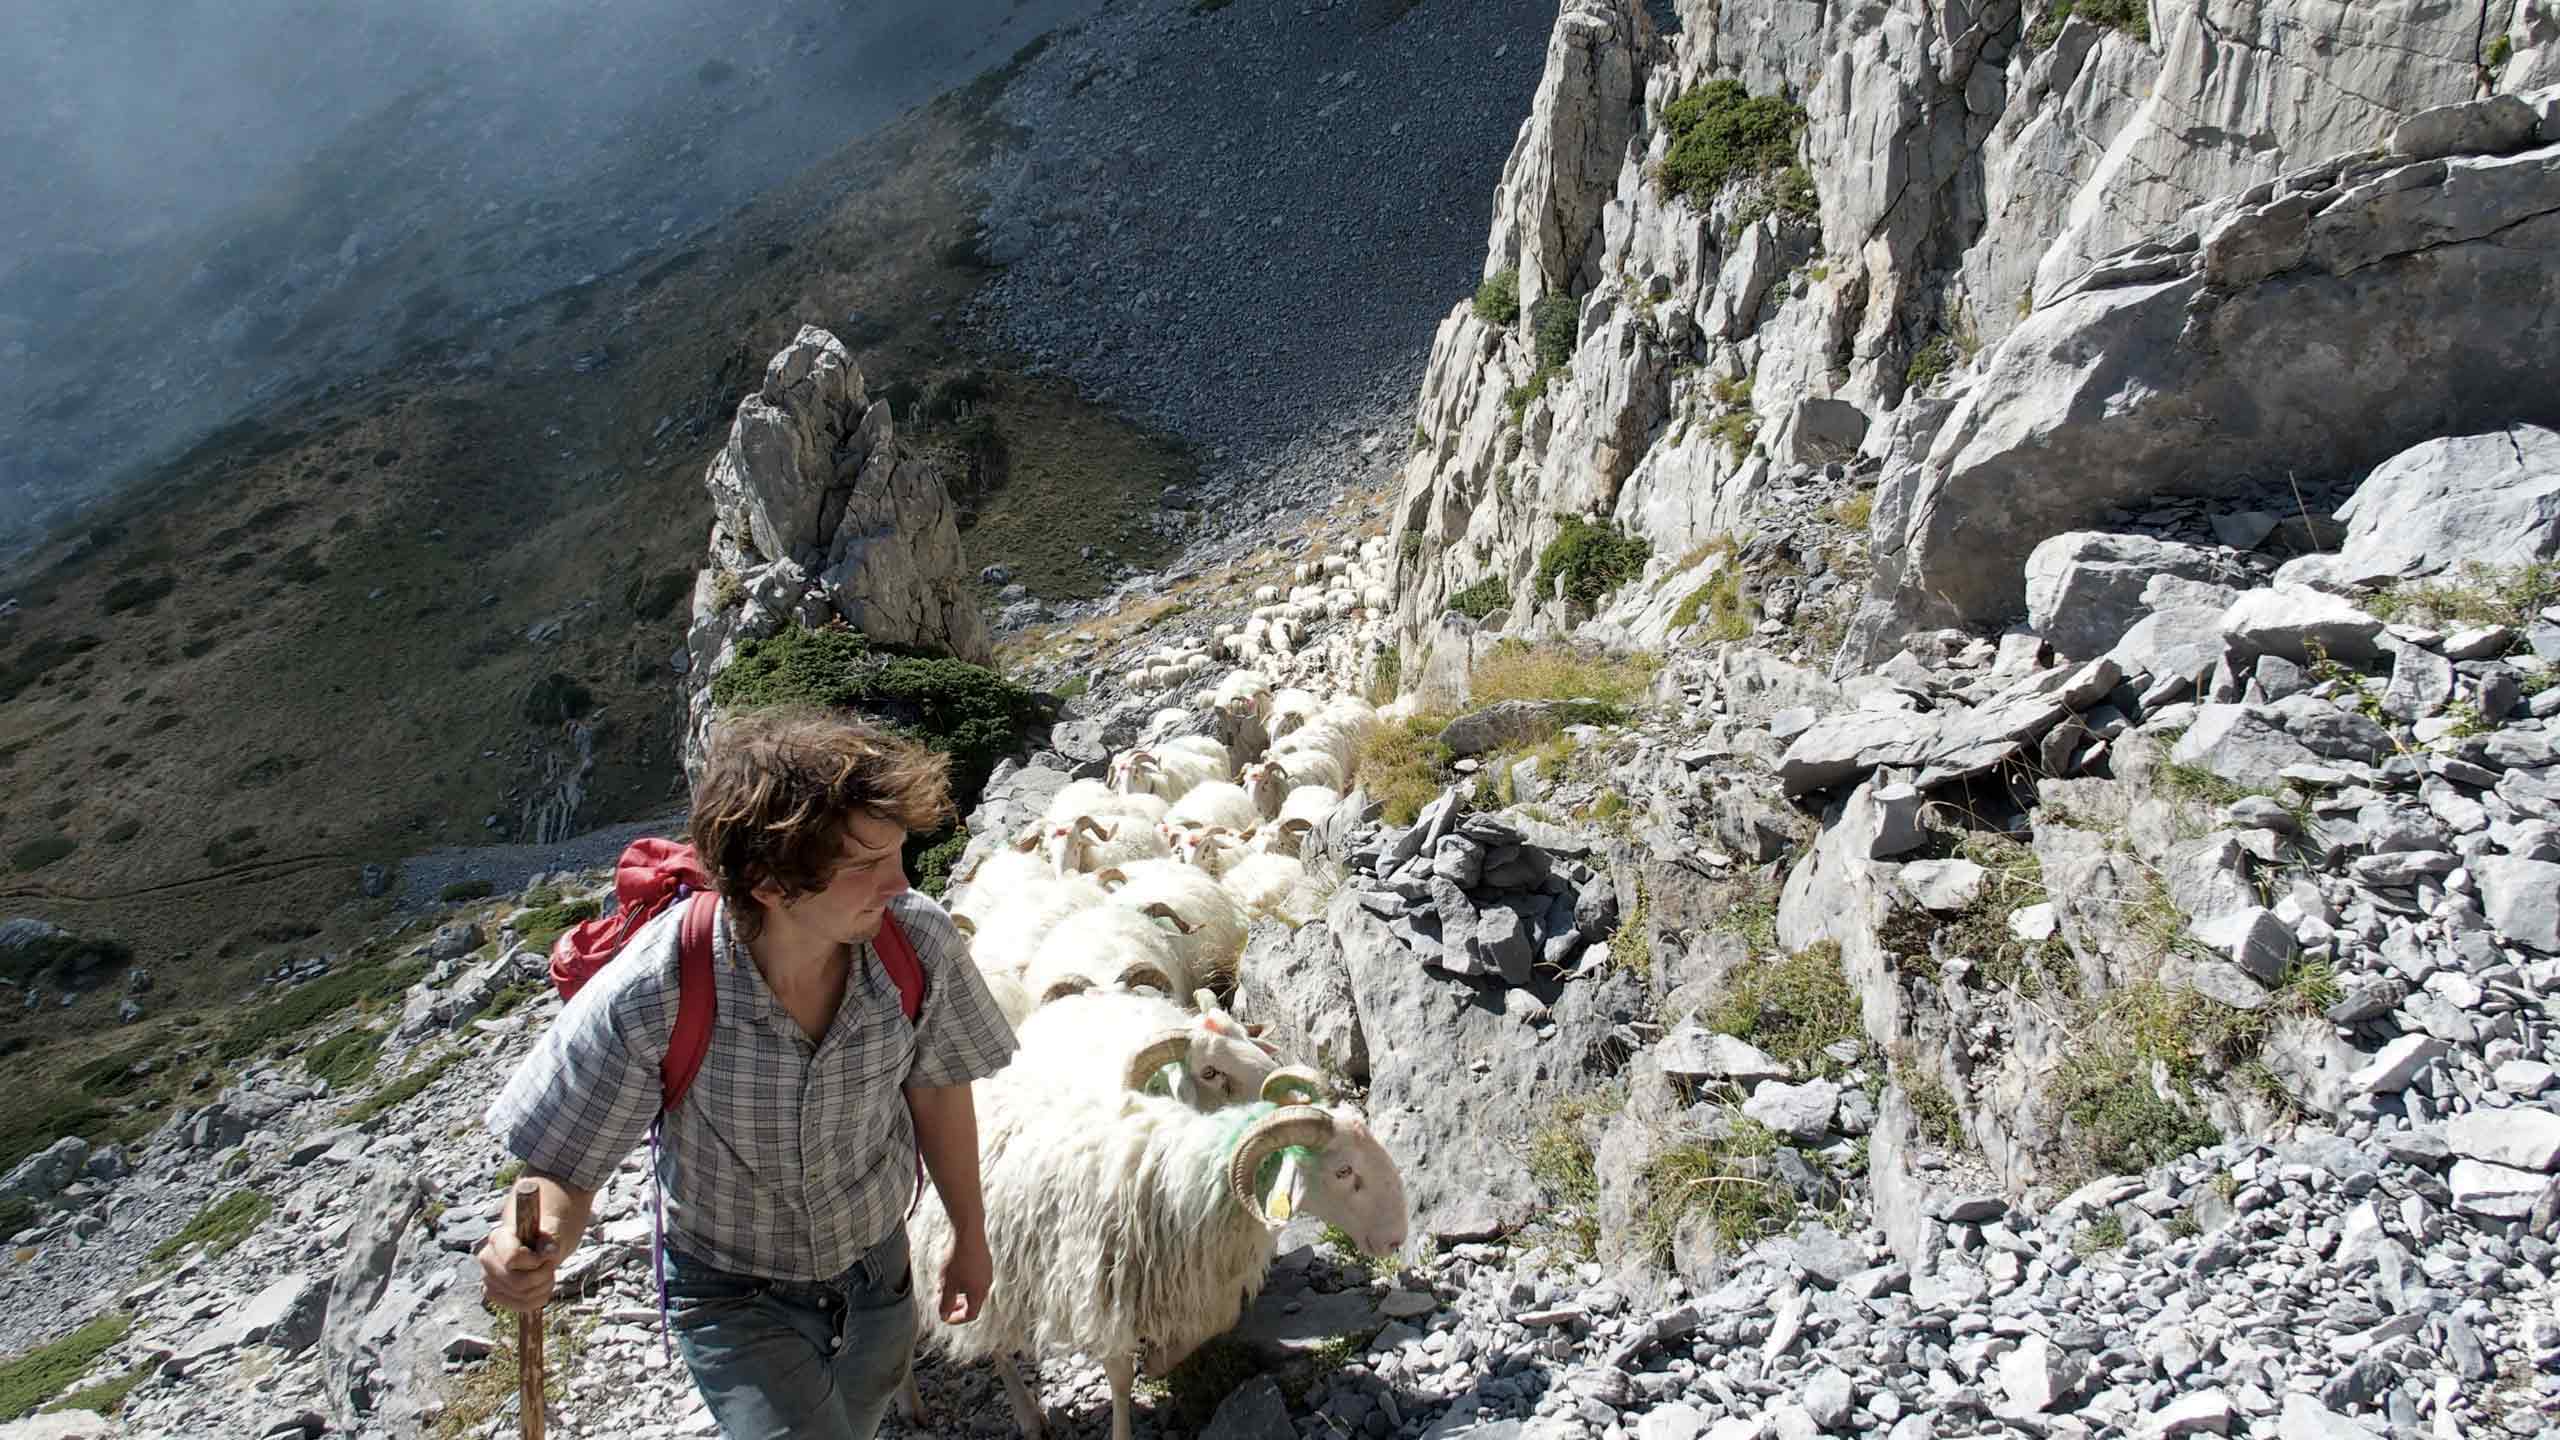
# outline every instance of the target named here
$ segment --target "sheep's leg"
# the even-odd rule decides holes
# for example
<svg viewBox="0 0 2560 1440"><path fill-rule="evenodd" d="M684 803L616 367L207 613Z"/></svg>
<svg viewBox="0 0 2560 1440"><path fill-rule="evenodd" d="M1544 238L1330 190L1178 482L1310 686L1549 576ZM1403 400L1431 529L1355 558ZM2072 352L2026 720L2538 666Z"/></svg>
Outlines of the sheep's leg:
<svg viewBox="0 0 2560 1440"><path fill-rule="evenodd" d="M926 1415L915 1372L911 1365L901 1385L898 1398L902 1414L912 1428L926 1429Z"/></svg>
<svg viewBox="0 0 2560 1440"><path fill-rule="evenodd" d="M1136 1366L1135 1354L1123 1354L1104 1360L1104 1369L1111 1388L1113 1410L1111 1440L1132 1440L1131 1400Z"/></svg>
<svg viewBox="0 0 2560 1440"><path fill-rule="evenodd" d="M1013 1356L999 1353L994 1359L994 1365L1002 1382L1024 1440L1043 1440L1045 1433L1044 1413L1038 1398L1023 1381Z"/></svg>

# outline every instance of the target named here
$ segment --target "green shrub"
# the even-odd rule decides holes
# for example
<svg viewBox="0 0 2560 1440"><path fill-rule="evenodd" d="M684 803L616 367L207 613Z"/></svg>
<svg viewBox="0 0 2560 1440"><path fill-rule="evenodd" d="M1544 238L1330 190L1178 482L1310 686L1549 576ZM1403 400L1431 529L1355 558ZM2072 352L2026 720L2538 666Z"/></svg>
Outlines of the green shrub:
<svg viewBox="0 0 2560 1440"><path fill-rule="evenodd" d="M1559 535L1542 551L1533 586L1537 594L1550 595L1561 577L1567 597L1595 606L1608 594L1640 573L1651 553L1650 542L1623 534L1612 524L1595 524L1578 515L1565 515Z"/></svg>
<svg viewBox="0 0 2560 1440"><path fill-rule="evenodd" d="M1730 180L1770 175L1794 166L1797 139L1809 120L1803 108L1779 96L1753 96L1737 81L1728 78L1709 81L1670 103L1664 111L1664 124L1673 138L1658 173L1663 192L1686 196L1696 208L1705 209Z"/></svg>
<svg viewBox="0 0 2560 1440"><path fill-rule="evenodd" d="M861 633L839 624L813 630L794 627L742 645L735 662L713 681L713 700L724 708L747 709L786 703L859 710L951 757L954 800L964 810L975 803L993 766L1020 748L1037 707L1031 693L986 668L955 659L894 654L874 648Z"/></svg>
<svg viewBox="0 0 2560 1440"><path fill-rule="evenodd" d="M968 846L969 834L965 829L958 829L922 848L911 866L914 886L930 895L940 898L948 888L952 869L959 861Z"/></svg>
<svg viewBox="0 0 2560 1440"><path fill-rule="evenodd" d="M1923 346L1912 358L1906 370L1906 383L1912 389L1927 389L1955 368L1957 357L1955 342L1948 336L1940 335Z"/></svg>
<svg viewBox="0 0 2560 1440"><path fill-rule="evenodd" d="M78 842L66 836L56 833L39 836L24 842L13 848L10 855L12 867L19 872L30 872L44 868L66 858L78 849Z"/></svg>
<svg viewBox="0 0 2560 1440"><path fill-rule="evenodd" d="M2506 34L2500 34L2491 41L2484 54L2484 65L2491 70L2503 69L2511 60L2513 53L2512 38Z"/></svg>
<svg viewBox="0 0 2560 1440"><path fill-rule="evenodd" d="M257 1191L241 1190L206 1205L181 1231L156 1245L148 1257L154 1261L170 1260L191 1246L201 1245L209 1256L220 1256L238 1245L273 1213L273 1202Z"/></svg>
<svg viewBox="0 0 2560 1440"><path fill-rule="evenodd" d="M1534 401L1544 395L1559 372L1556 367L1542 366L1535 370L1528 381L1507 390L1504 399L1511 425L1516 428L1524 425L1526 409Z"/></svg>
<svg viewBox="0 0 2560 1440"><path fill-rule="evenodd" d="M84 1374L100 1356L124 1338L132 1323L130 1315L119 1311L99 1316L60 1339L0 1366L0 1421L16 1420L33 1412Z"/></svg>
<svg viewBox="0 0 2560 1440"><path fill-rule="evenodd" d="M1488 576L1448 597L1447 607L1479 621L1510 602L1508 586L1498 576Z"/></svg>
<svg viewBox="0 0 2560 1440"><path fill-rule="evenodd" d="M2400 583L2369 598L2363 604L2372 614L2389 621L2429 622L2447 625L2505 625L2521 631L2530 627L2542 609L2560 603L2560 562L2534 561L2518 566L2492 566L2474 562L2463 563L2457 575L2443 575L2427 580Z"/></svg>
<svg viewBox="0 0 2560 1440"><path fill-rule="evenodd" d="M482 1009L469 1018L473 1020L494 1020L502 1018L528 1001L538 998L551 987L547 976L530 977L514 981L499 990Z"/></svg>
<svg viewBox="0 0 2560 1440"><path fill-rule="evenodd" d="M1578 306L1570 295L1550 291L1532 306L1531 313L1536 357L1541 370L1561 370L1569 366L1576 346L1578 325Z"/></svg>
<svg viewBox="0 0 2560 1440"><path fill-rule="evenodd" d="M1516 268L1507 268L1487 278L1478 287L1473 300L1473 310L1476 316L1492 326L1507 327L1516 322L1519 314L1518 273Z"/></svg>
<svg viewBox="0 0 2560 1440"><path fill-rule="evenodd" d="M82 1410L110 1417L117 1415L132 1390L141 1382L156 1373L163 1361L156 1356L130 1368L117 1378L73 1392L58 1403L47 1407L48 1411Z"/></svg>
<svg viewBox="0 0 2560 1440"><path fill-rule="evenodd" d="M2148 44L2151 38L2147 0L2056 0L2027 34L2028 47L2039 50L2049 47L2057 38L2067 19L2075 15L2087 21L2116 29Z"/></svg>
<svg viewBox="0 0 2560 1440"><path fill-rule="evenodd" d="M324 1080L335 1089L348 1089L371 1076L385 1035L381 1030L357 1025L304 1052L302 1058L306 1071L316 1079Z"/></svg>
<svg viewBox="0 0 2560 1440"><path fill-rule="evenodd" d="M486 898L494 892L494 885L486 879L469 879L452 882L442 887L438 894L438 900L448 903L462 903Z"/></svg>
<svg viewBox="0 0 2560 1440"><path fill-rule="evenodd" d="M278 1041L363 1003L397 998L423 975L427 966L421 959L394 965L371 962L355 964L295 987L242 1013L214 1052L222 1061L237 1061L263 1052Z"/></svg>
<svg viewBox="0 0 2560 1440"><path fill-rule="evenodd" d="M515 919L514 924L521 946L546 954L559 936L574 925L596 917L600 912L600 904L592 898L572 901L552 901L535 907Z"/></svg>

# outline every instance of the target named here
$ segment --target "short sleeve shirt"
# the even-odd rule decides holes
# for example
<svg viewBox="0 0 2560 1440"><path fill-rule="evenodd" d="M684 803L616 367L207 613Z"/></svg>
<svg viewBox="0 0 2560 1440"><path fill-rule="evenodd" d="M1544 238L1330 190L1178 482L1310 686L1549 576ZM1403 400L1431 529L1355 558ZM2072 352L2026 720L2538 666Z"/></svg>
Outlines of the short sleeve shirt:
<svg viewBox="0 0 2560 1440"><path fill-rule="evenodd" d="M1004 1067L1017 1044L946 911L912 890L891 902L891 911L916 953L927 982L924 1003L912 1026L873 945L864 944L831 1027L813 1044L778 1002L730 925L726 901L714 930L714 1031L699 1075L662 1127L659 1167L671 1240L688 1254L725 1270L789 1281L838 1276L904 1221L916 1186L914 1131L903 1089L970 1083ZM679 905L649 922L564 1008L491 1106L486 1121L529 1170L595 1190L645 1137L661 1101L659 1070L677 1021Z"/></svg>

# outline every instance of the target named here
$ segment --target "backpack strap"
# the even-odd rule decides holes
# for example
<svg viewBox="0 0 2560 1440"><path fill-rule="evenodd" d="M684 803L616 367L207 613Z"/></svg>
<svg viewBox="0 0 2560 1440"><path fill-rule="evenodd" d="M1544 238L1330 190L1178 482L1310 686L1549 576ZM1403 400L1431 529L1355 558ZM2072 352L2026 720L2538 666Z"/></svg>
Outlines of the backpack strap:
<svg viewBox="0 0 2560 1440"><path fill-rule="evenodd" d="M875 938L874 947L889 978L898 990L902 1011L912 1026L918 1019L925 990L925 979L917 953L894 916L884 911L880 929Z"/></svg>
<svg viewBox="0 0 2560 1440"><path fill-rule="evenodd" d="M716 1010L713 970L714 928L719 897L716 891L702 890L690 895L679 921L679 994L677 1018L662 1068L662 1115L679 1106L707 1055Z"/></svg>

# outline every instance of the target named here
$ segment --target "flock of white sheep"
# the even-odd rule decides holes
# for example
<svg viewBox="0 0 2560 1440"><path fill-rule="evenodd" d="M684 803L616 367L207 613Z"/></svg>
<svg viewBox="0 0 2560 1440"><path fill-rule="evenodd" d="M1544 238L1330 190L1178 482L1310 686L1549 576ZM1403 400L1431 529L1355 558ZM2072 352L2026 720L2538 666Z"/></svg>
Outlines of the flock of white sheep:
<svg viewBox="0 0 2560 1440"><path fill-rule="evenodd" d="M1303 841L1342 801L1379 714L1364 701L1275 684L1265 669L1240 669L1151 720L1101 779L1071 782L1010 843L974 848L957 870L949 906L1022 1046L1011 1065L976 1087L987 1230L996 1270L985 1311L969 1326L943 1327L919 1284L922 1338L952 1359L994 1361L1026 1440L1044 1434L1042 1410L1013 1363L1022 1354L1081 1352L1101 1362L1112 1388L1112 1440L1130 1440L1132 1384L1140 1367L1160 1376L1237 1321L1273 1260L1278 1226L1301 1212L1339 1225L1365 1252L1394 1254L1407 1239L1404 1181L1356 1109L1332 1103L1313 1070L1283 1065L1275 1047L1219 1004L1236 982L1253 916L1296 920L1313 899ZM1383 608L1383 541L1300 569L1301 588L1285 599L1266 586L1249 621L1217 635L1226 654L1286 667L1310 624ZM1207 678L1215 663L1199 652L1156 652L1128 678L1140 694ZM938 1276L952 1244L947 1218L928 1192L910 1229L916 1275ZM908 1415L921 1421L920 1398L909 1384Z"/></svg>

